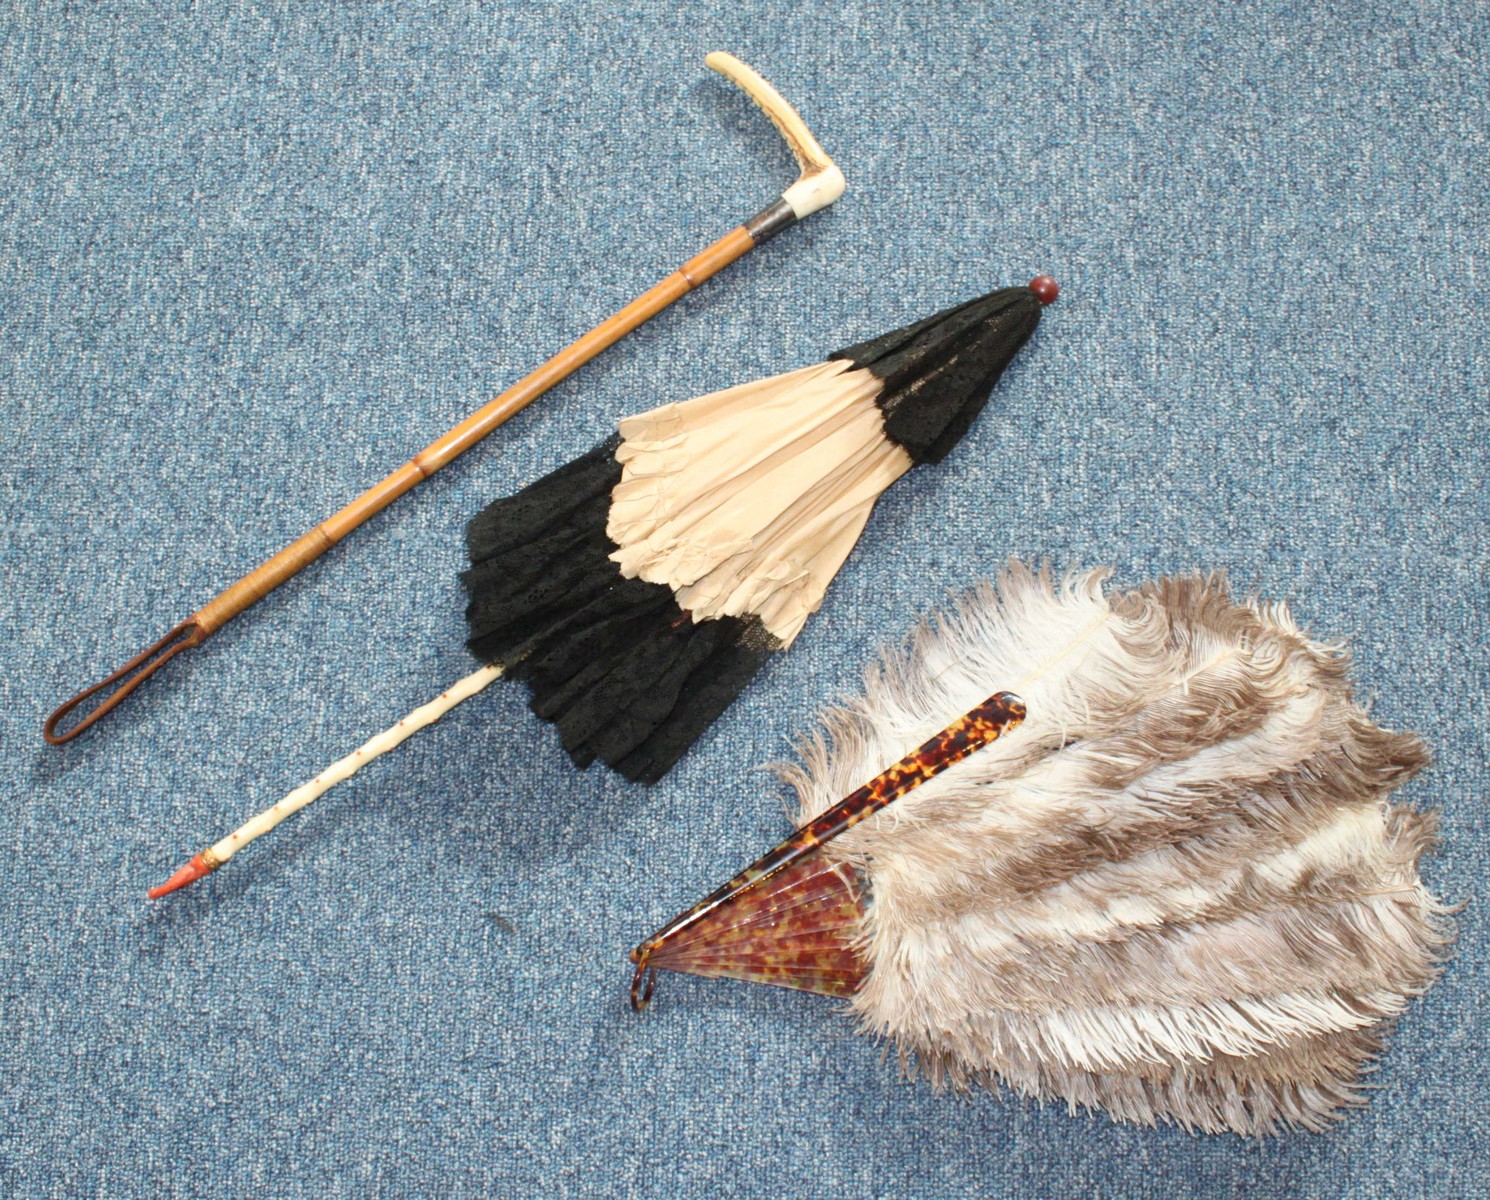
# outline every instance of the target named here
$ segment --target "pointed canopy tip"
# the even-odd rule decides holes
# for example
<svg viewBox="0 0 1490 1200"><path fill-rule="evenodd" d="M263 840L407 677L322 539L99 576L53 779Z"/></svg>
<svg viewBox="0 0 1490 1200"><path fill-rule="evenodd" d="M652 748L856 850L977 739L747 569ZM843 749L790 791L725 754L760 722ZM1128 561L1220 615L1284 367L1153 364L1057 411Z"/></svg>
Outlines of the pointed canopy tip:
<svg viewBox="0 0 1490 1200"><path fill-rule="evenodd" d="M1057 299L1060 290L1059 285L1053 277L1047 274L1040 274L1031 280L1028 287L1042 306L1047 306L1051 304Z"/></svg>
<svg viewBox="0 0 1490 1200"><path fill-rule="evenodd" d="M875 402L883 414L885 435L908 453L913 463L939 463L962 438L985 405L997 381L1038 326L1044 307L1054 300L1058 287L1049 276L1038 276L1028 284L1001 288L941 311L914 323L834 352L828 359L844 359L884 381Z"/></svg>
<svg viewBox="0 0 1490 1200"><path fill-rule="evenodd" d="M211 873L215 866L209 865L203 854L199 853L179 869L162 885L149 889L148 898L157 899L182 888Z"/></svg>

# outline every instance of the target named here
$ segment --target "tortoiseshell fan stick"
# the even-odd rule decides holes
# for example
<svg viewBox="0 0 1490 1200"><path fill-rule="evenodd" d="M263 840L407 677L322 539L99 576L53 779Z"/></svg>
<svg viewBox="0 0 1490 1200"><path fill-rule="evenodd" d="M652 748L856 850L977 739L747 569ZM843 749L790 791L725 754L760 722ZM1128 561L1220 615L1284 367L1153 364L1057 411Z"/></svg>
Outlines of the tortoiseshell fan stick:
<svg viewBox="0 0 1490 1200"><path fill-rule="evenodd" d="M106 715L169 660L196 645L315 560L352 531L470 447L595 356L758 245L839 198L845 187L843 174L823 150L794 109L758 73L726 52L708 54L706 64L738 85L760 106L787 142L798 163L801 175L780 197L481 408L368 491L284 549L172 629L162 639L55 710L44 723L43 736L51 744L65 744ZM79 706L102 693L104 698L67 730L59 727Z"/></svg>
<svg viewBox="0 0 1490 1200"><path fill-rule="evenodd" d="M709 957L722 941L710 927L713 918L845 831L1021 724L1027 714L1023 699L1011 693L999 691L800 829L693 907L681 914L630 953L636 967L631 990L631 1005L639 1012L650 1002L657 966L664 966L670 951L683 955L685 943L693 957ZM754 953L757 976L776 976L779 983L797 967L817 976L849 973L824 966L822 953L810 956L814 961L772 961L770 951ZM773 925L780 919L780 909L771 914ZM704 974L693 961L687 969ZM794 949L800 952L802 944L800 937Z"/></svg>

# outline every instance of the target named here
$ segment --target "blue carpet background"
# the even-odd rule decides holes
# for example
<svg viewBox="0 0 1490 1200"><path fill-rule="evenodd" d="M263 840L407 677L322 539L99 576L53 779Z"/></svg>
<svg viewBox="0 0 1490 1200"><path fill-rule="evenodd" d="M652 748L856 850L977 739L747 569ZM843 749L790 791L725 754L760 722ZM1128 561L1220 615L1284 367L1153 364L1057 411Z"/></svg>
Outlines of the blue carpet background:
<svg viewBox="0 0 1490 1200"><path fill-rule="evenodd" d="M10 4L0 16L0 550L5 651L0 666L0 974L0 1192L7 1196L1471 1197L1490 1194L1484 879L1490 868L1486 745L1487 90L1490 13L1471 3L836 3L816 12L765 4L371 5L166 3ZM1437 762L1403 797L1444 811L1444 844L1425 872L1447 900L1468 900L1456 962L1397 1027L1367 1108L1327 1135L1257 1141L1142 1130L991 1094L958 1101L910 1084L820 998L669 976L646 1018L627 1011L628 948L784 832L779 791L760 773L887 638L1011 553L1068 568L1111 562L1123 584L1179 568L1228 568L1240 586L1290 601L1316 635L1352 641L1360 690L1382 724L1421 732ZM191 891L154 904L143 893L188 855L469 670L457 577L467 516L591 445L627 412L812 362L829 350L1045 269L1065 290L972 434L946 464L895 488L810 628L655 790L571 769L515 688L495 687ZM783 145L751 105L701 62L714 47L738 52L793 100L850 178L843 202L754 254L617 347L172 669L93 736L58 751L40 742L43 715L779 192L793 176Z"/></svg>

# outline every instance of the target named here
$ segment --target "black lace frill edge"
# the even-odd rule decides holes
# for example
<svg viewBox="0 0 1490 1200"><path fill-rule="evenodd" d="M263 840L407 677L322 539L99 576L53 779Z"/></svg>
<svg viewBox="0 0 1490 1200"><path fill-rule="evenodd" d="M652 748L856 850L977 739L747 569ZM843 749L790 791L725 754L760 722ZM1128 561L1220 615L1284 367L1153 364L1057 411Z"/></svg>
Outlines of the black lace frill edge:
<svg viewBox="0 0 1490 1200"><path fill-rule="evenodd" d="M616 548L606 534L611 494L622 474L615 456L620 438L613 438L512 496L492 503L468 524L467 538L471 567L461 576L468 592L469 649L483 661L501 666L506 677L528 681L533 713L557 726L565 749L579 767L599 759L630 779L652 783L660 779L745 687L778 642L754 619L726 618L695 622L665 585L624 578L609 556Z"/></svg>

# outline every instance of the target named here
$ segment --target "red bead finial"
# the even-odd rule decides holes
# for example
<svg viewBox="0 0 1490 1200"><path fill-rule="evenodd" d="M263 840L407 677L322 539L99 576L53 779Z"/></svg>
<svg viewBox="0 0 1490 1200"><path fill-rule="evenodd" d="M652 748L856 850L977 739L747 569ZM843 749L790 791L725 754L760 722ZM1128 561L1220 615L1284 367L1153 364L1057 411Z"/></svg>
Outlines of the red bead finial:
<svg viewBox="0 0 1490 1200"><path fill-rule="evenodd" d="M1052 276L1041 274L1032 279L1028 285L1029 288L1041 305L1047 306L1055 301L1059 294L1059 286Z"/></svg>

